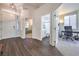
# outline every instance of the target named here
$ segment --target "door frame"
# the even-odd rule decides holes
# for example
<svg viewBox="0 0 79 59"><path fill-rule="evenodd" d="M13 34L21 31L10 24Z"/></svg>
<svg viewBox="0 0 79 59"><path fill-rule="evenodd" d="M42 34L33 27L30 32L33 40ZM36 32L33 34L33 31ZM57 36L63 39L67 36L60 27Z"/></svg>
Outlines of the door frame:
<svg viewBox="0 0 79 59"><path fill-rule="evenodd" d="M50 37L49 41L50 45L55 46L56 46L56 12L54 11L55 12L51 12L50 19ZM53 27L53 25L54 25L54 26Z"/></svg>

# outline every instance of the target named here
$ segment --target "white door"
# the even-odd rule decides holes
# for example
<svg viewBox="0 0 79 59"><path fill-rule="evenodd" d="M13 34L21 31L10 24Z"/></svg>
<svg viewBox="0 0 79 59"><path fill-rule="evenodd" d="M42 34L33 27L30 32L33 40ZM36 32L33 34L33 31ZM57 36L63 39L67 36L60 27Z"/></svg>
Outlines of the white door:
<svg viewBox="0 0 79 59"><path fill-rule="evenodd" d="M9 38L16 37L16 15L4 12L2 14L2 39Z"/></svg>
<svg viewBox="0 0 79 59"><path fill-rule="evenodd" d="M50 34L51 32L50 37L50 45L55 46L56 44L56 17L55 12L52 12L51 14L50 27Z"/></svg>

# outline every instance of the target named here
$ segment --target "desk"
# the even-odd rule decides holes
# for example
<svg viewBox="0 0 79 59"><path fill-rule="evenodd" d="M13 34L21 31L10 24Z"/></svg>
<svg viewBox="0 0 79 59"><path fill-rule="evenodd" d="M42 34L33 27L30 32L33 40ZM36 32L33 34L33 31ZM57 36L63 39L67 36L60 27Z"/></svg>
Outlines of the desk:
<svg viewBox="0 0 79 59"><path fill-rule="evenodd" d="M79 32L79 31L61 31L63 32L67 32L76 33L78 35L74 36L75 38L76 41L76 36L78 40L79 38L78 36Z"/></svg>
<svg viewBox="0 0 79 59"><path fill-rule="evenodd" d="M68 32L77 33L78 36L79 32L79 31L60 31L63 32Z"/></svg>
<svg viewBox="0 0 79 59"><path fill-rule="evenodd" d="M75 36L78 37L79 31L67 31L69 32L78 34ZM66 31L60 31L63 32L68 32Z"/></svg>

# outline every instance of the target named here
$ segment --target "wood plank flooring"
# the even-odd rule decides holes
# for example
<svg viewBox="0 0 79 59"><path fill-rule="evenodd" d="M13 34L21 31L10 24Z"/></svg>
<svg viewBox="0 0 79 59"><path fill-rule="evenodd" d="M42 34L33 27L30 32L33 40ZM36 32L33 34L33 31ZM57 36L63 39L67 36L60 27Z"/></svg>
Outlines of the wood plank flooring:
<svg viewBox="0 0 79 59"><path fill-rule="evenodd" d="M0 44L1 44L5 45L3 47L3 52L2 56L62 56L62 55L56 48L49 45L48 40L39 41L39 40L29 38L23 39L22 39L18 37L19 38L12 38L0 40Z"/></svg>

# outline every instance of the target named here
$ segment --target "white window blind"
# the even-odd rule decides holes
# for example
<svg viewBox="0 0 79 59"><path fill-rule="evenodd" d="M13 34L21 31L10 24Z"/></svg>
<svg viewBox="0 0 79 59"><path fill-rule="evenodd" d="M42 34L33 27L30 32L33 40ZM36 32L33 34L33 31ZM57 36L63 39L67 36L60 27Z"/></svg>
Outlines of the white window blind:
<svg viewBox="0 0 79 59"><path fill-rule="evenodd" d="M72 26L72 29L77 29L76 26L76 14L72 14L74 15L69 15L64 17L64 26Z"/></svg>
<svg viewBox="0 0 79 59"><path fill-rule="evenodd" d="M70 26L72 26L72 29L76 29L76 15L70 15Z"/></svg>
<svg viewBox="0 0 79 59"><path fill-rule="evenodd" d="M69 26L69 16L65 16L64 19L64 26Z"/></svg>

